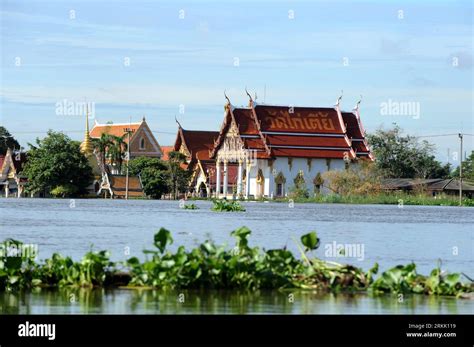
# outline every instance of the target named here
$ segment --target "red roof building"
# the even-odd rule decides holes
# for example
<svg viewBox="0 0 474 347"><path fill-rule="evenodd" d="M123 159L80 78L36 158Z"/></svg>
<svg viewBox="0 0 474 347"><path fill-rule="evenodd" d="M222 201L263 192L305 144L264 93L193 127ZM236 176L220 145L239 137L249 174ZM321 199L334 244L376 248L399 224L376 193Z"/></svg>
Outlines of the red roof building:
<svg viewBox="0 0 474 347"><path fill-rule="evenodd" d="M361 158L374 159L368 146L360 119L358 106L351 112L342 112L339 107L339 99L335 107L299 107L258 104L249 96L249 107L234 107L228 99L223 122L213 147L208 157L216 162L215 185L219 191L218 196L240 195L246 197L265 197L284 196L298 182L304 182L308 189L320 192L321 174L325 171L343 168ZM232 172L237 167L237 190L229 186L234 179Z"/></svg>
<svg viewBox="0 0 474 347"><path fill-rule="evenodd" d="M189 191L194 195L198 195L202 197L208 197L211 193L211 187L209 183L213 175L214 177L215 161L210 158L210 154L214 147L214 144L219 134L218 132L214 131L184 130L178 122L178 131L175 142L172 150L182 152L187 158L186 164L182 167L192 172L191 179L189 185Z"/></svg>

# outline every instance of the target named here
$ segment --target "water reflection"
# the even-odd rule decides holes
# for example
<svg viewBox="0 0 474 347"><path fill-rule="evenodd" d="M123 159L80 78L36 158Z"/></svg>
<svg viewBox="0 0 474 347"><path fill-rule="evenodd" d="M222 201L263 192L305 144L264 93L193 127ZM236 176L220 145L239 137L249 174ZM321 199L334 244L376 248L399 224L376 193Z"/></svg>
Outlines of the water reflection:
<svg viewBox="0 0 474 347"><path fill-rule="evenodd" d="M16 293L4 292L0 293L0 314L370 314L469 314L474 312L474 301L443 297L412 295L401 297L397 295L388 295L373 297L366 294L328 294L309 291L256 291L200 290L167 291L144 289L103 289L64 288L56 290L39 289L26 293L22 292Z"/></svg>

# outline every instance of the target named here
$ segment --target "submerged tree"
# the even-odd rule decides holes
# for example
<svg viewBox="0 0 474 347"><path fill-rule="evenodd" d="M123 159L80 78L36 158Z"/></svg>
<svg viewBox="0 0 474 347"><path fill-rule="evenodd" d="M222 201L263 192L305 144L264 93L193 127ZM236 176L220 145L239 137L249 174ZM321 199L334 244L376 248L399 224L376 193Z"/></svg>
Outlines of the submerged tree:
<svg viewBox="0 0 474 347"><path fill-rule="evenodd" d="M139 175L141 179L144 191L146 195L154 199L160 199L164 193L165 194L169 192L168 181L168 165L163 161L157 158L143 157L139 157L129 161L129 171L130 175Z"/></svg>
<svg viewBox="0 0 474 347"><path fill-rule="evenodd" d="M470 155L466 159L462 161L462 178L468 181L474 182L474 151L472 151ZM460 169L459 166L452 172L452 177L457 178L458 178L460 173Z"/></svg>
<svg viewBox="0 0 474 347"><path fill-rule="evenodd" d="M4 155L7 151L8 148L13 149L11 150L20 149L20 145L16 139L11 135L5 127L1 126L0 127L0 155Z"/></svg>
<svg viewBox="0 0 474 347"><path fill-rule="evenodd" d="M178 198L180 192L185 192L188 187L190 175L190 173L182 167L186 162L186 156L178 151L171 151L169 154L169 158L167 162L168 166L168 185L171 193L174 199Z"/></svg>
<svg viewBox="0 0 474 347"><path fill-rule="evenodd" d="M45 138L41 139L37 138L36 145L29 144L28 159L23 170L23 174L28 178L26 189L29 193L46 192L60 197L73 196L77 196L87 193L86 189L90 184L93 178L92 171L87 159L80 151L80 143L76 141L72 141L68 136L60 132L56 132L50 130Z"/></svg>
<svg viewBox="0 0 474 347"><path fill-rule="evenodd" d="M378 193L381 189L381 185L379 171L374 163L370 161L359 158L358 165L352 165L346 170L340 170L328 171L323 174L324 182L328 182L327 188L334 192L343 196L354 195L369 195Z"/></svg>

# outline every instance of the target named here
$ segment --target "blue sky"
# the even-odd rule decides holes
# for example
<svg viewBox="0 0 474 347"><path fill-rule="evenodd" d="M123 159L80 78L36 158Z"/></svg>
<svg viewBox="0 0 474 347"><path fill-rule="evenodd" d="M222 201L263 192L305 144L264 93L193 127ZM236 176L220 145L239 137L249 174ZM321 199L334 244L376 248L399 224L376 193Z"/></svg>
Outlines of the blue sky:
<svg viewBox="0 0 474 347"><path fill-rule="evenodd" d="M83 136L84 120L80 115L57 115L56 102L95 102L95 116L99 122L139 120L145 115L160 144L171 145L176 134L175 114L186 129L219 129L223 117L224 89L235 106L247 104L245 88L258 95L258 102L307 106L331 106L343 90L342 108L350 110L362 94L361 117L368 132L381 126L390 127L394 121L413 135L445 134L463 132L473 134L473 51L472 2L468 1L262 1L90 1L37 1L3 0L1 4L1 100L0 123L8 128L25 147L38 136L42 137L48 129L61 130L79 141ZM388 102L397 103L415 102L420 108L419 116L381 112L381 105ZM458 150L458 139L454 136L427 138L437 145L439 159L446 161L448 147L452 152ZM466 136L465 149L473 150L473 136Z"/></svg>

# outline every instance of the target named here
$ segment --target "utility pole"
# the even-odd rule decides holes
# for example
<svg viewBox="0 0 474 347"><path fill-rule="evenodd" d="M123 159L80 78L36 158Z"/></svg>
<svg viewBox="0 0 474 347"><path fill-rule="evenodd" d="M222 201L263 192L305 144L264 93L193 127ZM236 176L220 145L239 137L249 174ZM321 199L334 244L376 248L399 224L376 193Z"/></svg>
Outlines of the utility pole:
<svg viewBox="0 0 474 347"><path fill-rule="evenodd" d="M126 177L126 188L125 199L128 200L129 182L129 170L130 152L130 141L131 123L131 118L130 116L129 127L127 130L128 143L127 146L127 158Z"/></svg>
<svg viewBox="0 0 474 347"><path fill-rule="evenodd" d="M459 174L459 205L462 206L462 166L462 162L463 154L462 156L463 150L463 134L461 133L458 134L460 141L460 164L459 169L460 167Z"/></svg>

